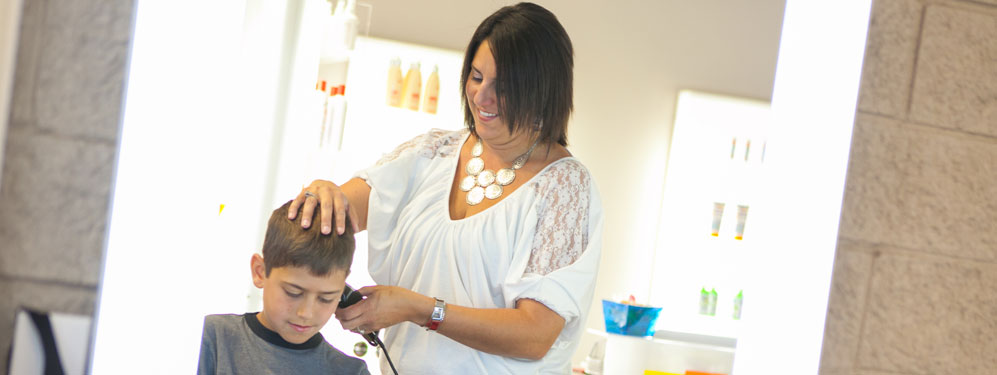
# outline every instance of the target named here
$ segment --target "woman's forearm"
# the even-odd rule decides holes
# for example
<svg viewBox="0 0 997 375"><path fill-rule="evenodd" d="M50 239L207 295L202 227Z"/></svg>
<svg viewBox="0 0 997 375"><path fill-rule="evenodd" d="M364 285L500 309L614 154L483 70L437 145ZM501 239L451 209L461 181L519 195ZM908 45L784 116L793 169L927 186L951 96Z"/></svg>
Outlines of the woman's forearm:
<svg viewBox="0 0 997 375"><path fill-rule="evenodd" d="M370 186L363 180L359 178L353 178L341 186L343 192L349 201L349 205L354 212L359 231L364 231L367 227L367 218L369 197L371 190Z"/></svg>
<svg viewBox="0 0 997 375"><path fill-rule="evenodd" d="M496 308L490 309L472 308L448 304L446 315L437 332L476 350L503 356L537 360L545 356L562 330L565 322L562 317L539 302L529 299L522 299L517 302L517 308ZM426 300L419 302L413 322L420 325L425 325L429 319L436 301L426 296Z"/></svg>

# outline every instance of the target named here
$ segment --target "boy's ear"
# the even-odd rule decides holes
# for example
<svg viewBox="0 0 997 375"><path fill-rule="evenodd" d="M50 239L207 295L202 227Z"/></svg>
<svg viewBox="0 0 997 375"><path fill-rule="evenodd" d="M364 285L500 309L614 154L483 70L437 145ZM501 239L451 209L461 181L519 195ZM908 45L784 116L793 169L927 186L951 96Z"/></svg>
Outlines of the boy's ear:
<svg viewBox="0 0 997 375"><path fill-rule="evenodd" d="M266 277L266 273L265 264L263 258L260 254L253 254L251 261L251 271L253 280L253 284L258 288L262 288Z"/></svg>

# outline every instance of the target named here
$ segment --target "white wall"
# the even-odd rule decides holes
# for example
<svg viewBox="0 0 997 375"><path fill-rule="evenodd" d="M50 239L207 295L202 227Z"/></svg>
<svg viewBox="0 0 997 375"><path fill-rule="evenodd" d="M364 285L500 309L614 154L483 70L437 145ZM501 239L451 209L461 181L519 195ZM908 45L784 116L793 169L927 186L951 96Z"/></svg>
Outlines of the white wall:
<svg viewBox="0 0 997 375"><path fill-rule="evenodd" d="M647 299L651 280L651 267L677 90L687 88L769 101L772 92L784 0L737 2L718 0L690 1L597 1L537 0L539 4L551 10L565 27L575 47L575 112L569 130L569 149L588 166L601 190L606 217L602 264L588 327L603 329L599 299L628 294ZM360 0L373 6L369 29L372 36L462 50L480 21L502 6L516 1L462 2L439 0L413 2L400 0ZM595 341L586 334L576 356L576 364Z"/></svg>

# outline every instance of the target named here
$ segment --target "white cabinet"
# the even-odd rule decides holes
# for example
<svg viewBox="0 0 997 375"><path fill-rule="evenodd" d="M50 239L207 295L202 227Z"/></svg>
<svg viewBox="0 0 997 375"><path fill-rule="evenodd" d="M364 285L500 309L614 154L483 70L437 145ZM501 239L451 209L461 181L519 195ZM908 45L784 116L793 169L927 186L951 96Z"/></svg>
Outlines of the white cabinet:
<svg viewBox="0 0 997 375"><path fill-rule="evenodd" d="M645 370L681 374L688 370L715 373L730 374L733 367L735 341L729 338L664 331L657 331L654 337L639 337L605 333L600 331L590 330L589 332L605 337L605 354L603 362L603 374L643 374Z"/></svg>

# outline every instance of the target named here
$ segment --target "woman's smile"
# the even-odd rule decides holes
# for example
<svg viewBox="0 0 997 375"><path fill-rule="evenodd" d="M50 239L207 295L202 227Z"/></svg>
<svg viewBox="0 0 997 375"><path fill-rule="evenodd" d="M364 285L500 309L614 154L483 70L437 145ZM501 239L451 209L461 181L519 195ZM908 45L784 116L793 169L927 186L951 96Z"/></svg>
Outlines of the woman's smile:
<svg viewBox="0 0 997 375"><path fill-rule="evenodd" d="M494 113L490 113L479 109L478 111L479 113L479 120L483 122L488 122L496 118L498 114Z"/></svg>

